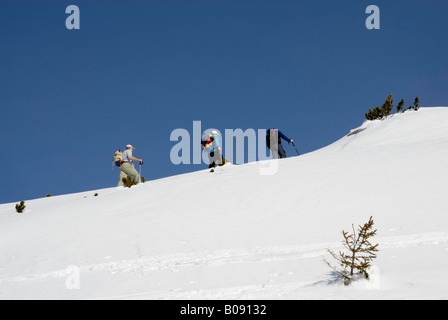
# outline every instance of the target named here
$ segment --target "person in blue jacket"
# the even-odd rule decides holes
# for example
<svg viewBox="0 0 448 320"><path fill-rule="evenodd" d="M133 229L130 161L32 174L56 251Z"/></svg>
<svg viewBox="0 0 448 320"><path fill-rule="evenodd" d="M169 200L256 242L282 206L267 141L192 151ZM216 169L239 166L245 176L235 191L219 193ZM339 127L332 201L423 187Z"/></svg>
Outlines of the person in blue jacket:
<svg viewBox="0 0 448 320"><path fill-rule="evenodd" d="M215 168L217 164L218 165L222 166L225 162L220 144L218 132L214 130L208 135L203 136L202 141L201 139L202 148L207 150L209 153L209 159L210 163L209 165L209 169Z"/></svg>
<svg viewBox="0 0 448 320"><path fill-rule="evenodd" d="M289 143L293 143L293 139L290 139L279 130L277 129L271 128L267 130L266 141L267 147L272 151L272 155L274 159L277 159L280 155L280 158L286 158L287 156L285 151L281 143L281 138Z"/></svg>

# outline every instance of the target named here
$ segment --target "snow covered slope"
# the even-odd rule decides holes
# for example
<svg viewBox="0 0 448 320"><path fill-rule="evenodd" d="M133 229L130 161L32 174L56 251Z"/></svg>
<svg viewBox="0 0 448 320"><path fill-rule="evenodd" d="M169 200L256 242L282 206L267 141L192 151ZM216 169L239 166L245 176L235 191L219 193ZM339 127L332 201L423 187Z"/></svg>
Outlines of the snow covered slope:
<svg viewBox="0 0 448 320"><path fill-rule="evenodd" d="M27 201L26 213L15 214L14 204L0 205L0 299L7 299L111 299L399 299L448 298L448 108L422 108L418 112L410 111L382 121L365 122L356 132L327 147L309 154L280 161L278 173L270 176L260 175L260 163L220 168L217 173L211 174L206 170L149 182L130 189L113 188ZM366 222L372 215L379 235L375 239L380 245L370 281L360 281L346 288L336 281L322 259L328 256L325 249L341 250L341 231Z"/></svg>

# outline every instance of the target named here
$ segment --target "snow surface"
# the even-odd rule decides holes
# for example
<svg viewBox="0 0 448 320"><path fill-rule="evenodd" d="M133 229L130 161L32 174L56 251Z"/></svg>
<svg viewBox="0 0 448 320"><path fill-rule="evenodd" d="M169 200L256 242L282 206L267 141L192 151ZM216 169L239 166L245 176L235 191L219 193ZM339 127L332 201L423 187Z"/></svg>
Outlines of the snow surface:
<svg viewBox="0 0 448 320"><path fill-rule="evenodd" d="M0 205L0 299L448 299L448 108L422 108L393 116L385 120L365 122L356 133L345 137L325 148L308 154L279 161L278 173L274 175L260 175L260 163L224 167L211 174L206 170L149 182L129 189L114 188L26 201L27 209L23 214L16 214L15 203ZM323 262L323 258L331 259L325 249L342 250L342 231L366 222L372 215L379 233L376 238L380 250L372 271L371 281L359 281L348 287L342 285Z"/></svg>

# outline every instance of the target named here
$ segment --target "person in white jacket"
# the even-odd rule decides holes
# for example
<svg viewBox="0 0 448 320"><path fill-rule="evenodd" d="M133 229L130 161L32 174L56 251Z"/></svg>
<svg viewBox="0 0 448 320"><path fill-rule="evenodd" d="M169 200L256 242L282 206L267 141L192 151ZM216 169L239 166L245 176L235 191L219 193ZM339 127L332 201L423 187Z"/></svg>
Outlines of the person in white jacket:
<svg viewBox="0 0 448 320"><path fill-rule="evenodd" d="M132 153L135 149L132 145L127 145L125 150L122 155L121 163L120 168L120 172L118 186L124 186L123 179L128 177L126 176L130 176L133 180L135 184L139 183L141 178L139 174L135 168L133 162L134 161L140 162L140 164L143 164L143 160L138 158L134 157Z"/></svg>

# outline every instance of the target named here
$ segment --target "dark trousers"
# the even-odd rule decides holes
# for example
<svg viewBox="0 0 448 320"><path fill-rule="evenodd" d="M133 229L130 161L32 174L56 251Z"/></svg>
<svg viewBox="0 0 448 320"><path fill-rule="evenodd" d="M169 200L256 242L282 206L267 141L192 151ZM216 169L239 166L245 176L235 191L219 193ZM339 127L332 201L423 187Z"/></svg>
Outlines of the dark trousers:
<svg viewBox="0 0 448 320"><path fill-rule="evenodd" d="M278 144L278 146L273 146L270 148L272 152L273 158L277 160L280 155L280 158L287 158L286 153L282 145L283 144Z"/></svg>
<svg viewBox="0 0 448 320"><path fill-rule="evenodd" d="M215 168L217 164L218 165L222 164L223 160L223 156L220 151L216 150L211 152L210 151L209 157L210 165L209 163L209 168Z"/></svg>

